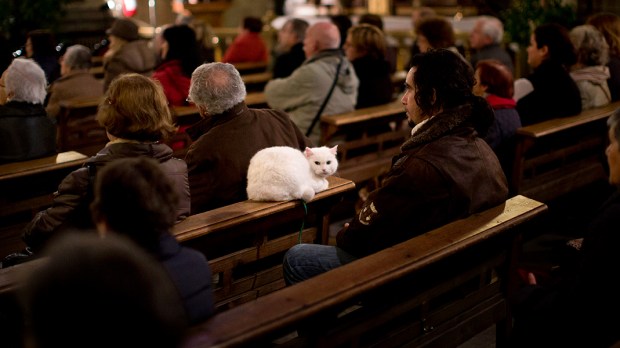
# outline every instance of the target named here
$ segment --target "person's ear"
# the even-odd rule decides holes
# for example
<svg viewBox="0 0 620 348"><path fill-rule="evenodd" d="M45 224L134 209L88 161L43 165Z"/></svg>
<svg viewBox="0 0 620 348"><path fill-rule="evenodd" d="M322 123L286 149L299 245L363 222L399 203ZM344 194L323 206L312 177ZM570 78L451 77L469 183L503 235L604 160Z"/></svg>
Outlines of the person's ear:
<svg viewBox="0 0 620 348"><path fill-rule="evenodd" d="M542 55L546 58L548 58L549 51L549 47L546 45L545 45L540 48Z"/></svg>
<svg viewBox="0 0 620 348"><path fill-rule="evenodd" d="M197 105L199 112L199 113L202 118L206 118L208 116L207 111L207 110L204 106L200 105Z"/></svg>

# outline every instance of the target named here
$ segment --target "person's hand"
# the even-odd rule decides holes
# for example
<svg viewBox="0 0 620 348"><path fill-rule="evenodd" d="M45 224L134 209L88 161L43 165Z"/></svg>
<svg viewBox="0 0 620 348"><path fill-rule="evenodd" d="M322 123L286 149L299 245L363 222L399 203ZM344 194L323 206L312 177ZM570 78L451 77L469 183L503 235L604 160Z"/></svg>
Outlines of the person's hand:
<svg viewBox="0 0 620 348"><path fill-rule="evenodd" d="M536 277L533 272L528 272L528 284L531 285L537 285L537 281Z"/></svg>
<svg viewBox="0 0 620 348"><path fill-rule="evenodd" d="M338 233L338 234L343 233L347 231L349 227L349 223L345 223L342 228Z"/></svg>

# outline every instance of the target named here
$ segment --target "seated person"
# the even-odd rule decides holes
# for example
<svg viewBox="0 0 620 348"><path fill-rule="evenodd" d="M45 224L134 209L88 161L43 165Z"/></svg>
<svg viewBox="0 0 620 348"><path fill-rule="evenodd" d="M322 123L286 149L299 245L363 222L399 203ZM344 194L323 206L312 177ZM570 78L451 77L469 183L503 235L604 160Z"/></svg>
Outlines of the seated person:
<svg viewBox="0 0 620 348"><path fill-rule="evenodd" d="M305 37L305 33L309 25L307 21L301 19L293 18L286 21L283 26L278 32L278 41L275 49L274 60L272 71L273 78L280 78L288 76L305 61L306 57L303 48L303 42Z"/></svg>
<svg viewBox="0 0 620 348"><path fill-rule="evenodd" d="M570 75L576 83L580 91L581 97L582 110L603 106L611 103L611 94L607 82L610 77L609 70L606 65L609 59L609 48L603 36L595 27L588 25L581 25L573 28L569 34L577 55L577 61L571 68Z"/></svg>
<svg viewBox="0 0 620 348"><path fill-rule="evenodd" d="M472 94L472 89L475 82L473 69L461 56L446 49L439 49L416 55L406 78L406 91L402 98L409 122L415 124L411 137L401 146L401 153L395 156L392 167L382 181L382 186L370 193L358 214L337 234L337 246L309 244L298 244L287 251L283 263L285 282L290 285L299 282L404 241L455 220L500 204L506 200L508 193L507 183L501 167L493 151L481 137L485 135L494 118L493 111L485 100Z"/></svg>
<svg viewBox="0 0 620 348"><path fill-rule="evenodd" d="M36 214L31 222L24 229L23 238L27 246L35 251L41 248L51 238L71 228L85 229L94 227L88 207L92 200L92 191L95 178L99 169L116 159L131 157L145 156L157 160L166 174L174 181L181 198L181 202L175 212L177 220L181 220L189 215L190 205L189 187L187 175L187 167L184 161L172 157L172 149L163 142L177 132L162 87L156 81L138 74L124 74L113 81L98 109L97 120L106 129L110 142L94 156L87 160L84 166L72 172L63 179L54 195L51 207Z"/></svg>
<svg viewBox="0 0 620 348"><path fill-rule="evenodd" d="M33 60L42 68L45 73L47 83L50 84L54 82L61 74L60 67L58 60L59 57L56 48L57 44L55 36L49 29L38 29L28 32L25 47L26 57Z"/></svg>
<svg viewBox="0 0 620 348"><path fill-rule="evenodd" d="M137 73L146 76L150 76L157 64L156 57L153 51L149 48L148 43L140 38L137 25L131 19L119 18L113 24L111 28L106 31L109 36L109 47L105 54L103 59L104 73L104 90L108 89L111 82L121 74L130 73Z"/></svg>
<svg viewBox="0 0 620 348"><path fill-rule="evenodd" d="M514 154L514 136L517 129L521 127L521 121L518 113L516 109L516 103L512 97L513 93L513 76L509 69L498 60L485 59L478 61L475 72L476 82L473 90L475 95L484 97L493 109L495 116L493 124L484 138L494 151L498 157L506 173L510 168Z"/></svg>
<svg viewBox="0 0 620 348"><path fill-rule="evenodd" d="M143 248L163 264L181 296L190 325L206 320L214 311L214 303L211 282L212 274L206 258L199 252L180 245L170 231L176 220L175 212L179 203L179 195L174 184L161 169L157 161L143 156L116 160L102 169L97 178L94 190L95 198L90 208L99 233L106 237L109 233L117 233L127 237Z"/></svg>
<svg viewBox="0 0 620 348"><path fill-rule="evenodd" d="M620 254L616 251L620 241L618 230L620 223L620 191L616 191L601 207L588 228L578 253L578 266L574 268L573 273L564 275L559 282L542 286L537 284L538 280L532 273L528 274L528 284L518 292L514 300L513 312L514 324L512 347L610 347L620 340L620 318L616 315L620 309L620 285L612 275L617 274L620 264ZM609 169L609 183L617 188L620 184L620 112L616 111L608 120L610 142L605 152Z"/></svg>
<svg viewBox="0 0 620 348"><path fill-rule="evenodd" d="M576 62L576 56L566 28L553 23L539 25L531 35L530 45L527 49L528 56L527 60L533 71L529 76L515 80L514 98L517 102L517 107L523 126L559 117L565 117L575 115L581 112L581 100L580 91L568 72L568 68Z"/></svg>
<svg viewBox="0 0 620 348"><path fill-rule="evenodd" d="M456 53L459 53L456 47L456 38L452 24L447 20L438 16L423 18L415 27L416 43L421 53L427 52L430 49L446 48Z"/></svg>
<svg viewBox="0 0 620 348"><path fill-rule="evenodd" d="M72 348L85 347L100 348L117 347L121 348L146 347L178 348L188 324L177 291L163 268L149 255L128 239L117 236L109 236L103 239L93 234L74 234L64 236L50 245L43 254L49 259L29 274L20 290L25 315L28 319L26 325L26 341L33 347L59 347Z"/></svg>
<svg viewBox="0 0 620 348"><path fill-rule="evenodd" d="M377 27L367 24L362 24L351 27L348 32L344 47L345 54L348 60L352 63L359 81L358 93L356 105L356 109L389 103L392 99L392 86L389 62L385 59L386 45L383 34Z"/></svg>
<svg viewBox="0 0 620 348"><path fill-rule="evenodd" d="M89 70L91 66L91 53L89 49L82 45L74 45L67 48L65 53L60 60L61 72L61 77L54 82L50 87L50 92L49 99L46 110L49 117L56 118L60 111L60 102L75 99L83 99L103 96L103 82L95 78Z"/></svg>
<svg viewBox="0 0 620 348"><path fill-rule="evenodd" d="M251 157L262 148L277 146L288 146L302 150L311 144L291 120L287 114L278 110L248 108L244 101L246 94L245 86L239 73L233 65L224 63L211 63L202 65L193 72L189 96L191 100L198 108L203 119L188 129L187 133L193 139L185 158L188 167L191 196L191 208L193 214L245 200L247 199L246 186L247 171Z"/></svg>
<svg viewBox="0 0 620 348"><path fill-rule="evenodd" d="M318 22L308 28L304 42L304 49L307 60L289 76L285 78L273 79L266 84L264 92L267 103L273 108L285 110L296 125L309 137L313 144L320 145L320 129L318 123L319 112L324 102L324 109L319 113L329 115L353 111L357 100L359 81L351 64L339 48L340 36L338 28L335 24L328 22ZM328 94L334 84L331 95Z"/></svg>
<svg viewBox="0 0 620 348"><path fill-rule="evenodd" d="M611 94L612 101L616 101L620 100L620 16L614 13L606 12L608 13L598 13L593 15L588 18L586 23L595 27L602 33L609 47L609 62L607 63L610 73L610 77L608 80L608 84Z"/></svg>
<svg viewBox="0 0 620 348"><path fill-rule="evenodd" d="M411 18L412 28L414 32L416 27L423 19L436 16L437 14L433 8L425 6L421 7L414 6L411 12ZM421 53L419 47L417 43L417 38L415 38L411 46L410 53L409 57L410 57L409 61L406 67L407 71L411 66L411 59L417 54Z"/></svg>
<svg viewBox="0 0 620 348"><path fill-rule="evenodd" d="M161 48L160 55L162 62L155 70L153 74L153 78L159 81L162 85L165 94L171 106L183 106L188 104L186 100L189 90L191 75L194 70L200 65L200 57L196 41L196 36L194 30L190 27L186 25L176 25L165 28L162 33L160 42Z"/></svg>
<svg viewBox="0 0 620 348"><path fill-rule="evenodd" d="M351 19L348 15L344 14L337 14L335 15L330 15L329 18L332 23L336 25L340 34L341 41L340 42L339 47L342 49L344 45L344 40L346 37L349 28L351 28L353 24Z"/></svg>
<svg viewBox="0 0 620 348"><path fill-rule="evenodd" d="M44 72L37 63L30 59L18 58L13 61L2 75L0 87L4 92L6 99L0 106L0 163L22 161L51 155L56 153L56 126L52 120L48 118L43 105L47 93L46 88L47 84Z"/></svg>
<svg viewBox="0 0 620 348"><path fill-rule="evenodd" d="M357 24L368 24L373 25L383 32L386 43L386 53L385 55L386 59L390 64L390 74L392 74L396 71L397 63L397 59L399 48L399 43L397 39L391 35L385 32L384 28L384 24L382 18L378 14L365 13L359 17Z"/></svg>
<svg viewBox="0 0 620 348"><path fill-rule="evenodd" d="M261 35L263 25L261 19L254 17L245 17L243 20L241 32L234 40L232 44L228 47L222 59L222 62L230 63L253 62L267 62L268 58L268 52L267 47Z"/></svg>
<svg viewBox="0 0 620 348"><path fill-rule="evenodd" d="M507 67L511 73L515 72L512 59L506 50L501 46L504 38L504 31L502 22L497 17L483 16L476 20L473 28L470 33L469 38L470 46L474 51L471 56L470 62L474 68L479 61L485 59L493 59L497 60Z"/></svg>

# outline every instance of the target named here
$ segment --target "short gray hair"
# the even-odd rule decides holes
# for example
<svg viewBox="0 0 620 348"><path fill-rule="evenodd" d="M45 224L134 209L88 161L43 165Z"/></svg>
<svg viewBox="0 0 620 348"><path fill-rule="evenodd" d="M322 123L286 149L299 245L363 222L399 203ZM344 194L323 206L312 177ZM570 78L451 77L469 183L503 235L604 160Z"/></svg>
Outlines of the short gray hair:
<svg viewBox="0 0 620 348"><path fill-rule="evenodd" d="M491 38L494 44L501 44L503 40L504 33L503 24L498 18L490 16L484 16L480 19L482 22L482 27L481 29L483 34L488 37Z"/></svg>
<svg viewBox="0 0 620 348"><path fill-rule="evenodd" d="M580 25L575 27L570 31L569 36L577 54L577 61L587 66L593 66L606 65L609 60L609 47L602 33L592 25Z"/></svg>
<svg viewBox="0 0 620 348"><path fill-rule="evenodd" d="M246 94L246 90L245 85L238 71L232 64L226 63L215 62L204 64L195 69L192 75L189 96L192 102L198 106L204 107L209 115L215 115L220 114L230 109L234 106L244 101Z"/></svg>
<svg viewBox="0 0 620 348"><path fill-rule="evenodd" d="M78 70L87 69L91 67L91 54L90 50L86 47L82 45L73 45L68 47L63 57L63 61L66 66L72 70Z"/></svg>
<svg viewBox="0 0 620 348"><path fill-rule="evenodd" d="M11 100L25 102L35 104L43 104L47 93L46 89L47 83L45 74L41 67L34 61L30 59L20 58L15 58L7 69L4 81L5 85L6 95L12 93Z"/></svg>

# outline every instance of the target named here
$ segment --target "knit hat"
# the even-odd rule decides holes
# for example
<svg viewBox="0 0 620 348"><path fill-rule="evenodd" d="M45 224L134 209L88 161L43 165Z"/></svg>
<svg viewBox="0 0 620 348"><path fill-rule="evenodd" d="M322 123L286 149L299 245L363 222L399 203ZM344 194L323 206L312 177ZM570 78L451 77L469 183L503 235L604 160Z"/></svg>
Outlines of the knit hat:
<svg viewBox="0 0 620 348"><path fill-rule="evenodd" d="M129 41L133 41L139 39L138 31L138 27L132 20L126 19L121 18L116 20L113 24L111 28L105 32L109 35L113 35L122 39Z"/></svg>

